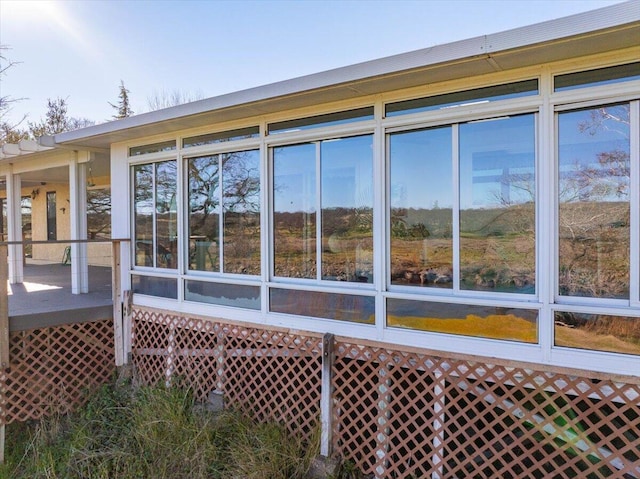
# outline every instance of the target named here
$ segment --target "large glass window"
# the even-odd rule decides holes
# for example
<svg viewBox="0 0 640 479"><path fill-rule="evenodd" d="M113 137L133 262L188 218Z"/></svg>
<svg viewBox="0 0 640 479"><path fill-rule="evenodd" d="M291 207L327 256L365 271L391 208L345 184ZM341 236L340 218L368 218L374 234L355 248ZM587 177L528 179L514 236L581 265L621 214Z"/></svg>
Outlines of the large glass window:
<svg viewBox="0 0 640 479"><path fill-rule="evenodd" d="M593 108L558 113L558 148L559 176L558 180L559 224L559 294L565 296L581 296L611 298L629 298L630 261L630 104L617 104Z"/></svg>
<svg viewBox="0 0 640 479"><path fill-rule="evenodd" d="M390 225L391 284L467 290L526 293L535 293L535 118L532 113L437 128L390 134L389 139L390 169ZM459 189L459 226L454 225L455 187ZM457 157L454 152L452 134L458 133ZM459 174L454 186L453 167L456 163ZM459 248L454 252L454 240L458 231Z"/></svg>
<svg viewBox="0 0 640 479"><path fill-rule="evenodd" d="M175 159L151 164L137 165L133 167L134 187L134 205L135 265L174 269L177 268L177 163Z"/></svg>
<svg viewBox="0 0 640 479"><path fill-rule="evenodd" d="M535 137L534 114L529 114L461 124L459 132L460 230L460 288L466 290L535 293Z"/></svg>
<svg viewBox="0 0 640 479"><path fill-rule="evenodd" d="M452 210L454 203L454 196L452 176L452 127L445 127L390 134L390 204L391 284L418 285L439 288L451 288L453 280L453 240Z"/></svg>
<svg viewBox="0 0 640 479"><path fill-rule="evenodd" d="M87 220L88 238L93 239L100 238L109 239L111 236L111 192L110 188L96 188L87 190Z"/></svg>
<svg viewBox="0 0 640 479"><path fill-rule="evenodd" d="M198 157L187 159L189 194L189 270L204 271L256 275L260 275L260 183L259 150L251 150Z"/></svg>
<svg viewBox="0 0 640 479"><path fill-rule="evenodd" d="M273 190L274 274L281 277L300 278L371 283L373 279L373 168L372 135L360 136L280 147L273 150Z"/></svg>

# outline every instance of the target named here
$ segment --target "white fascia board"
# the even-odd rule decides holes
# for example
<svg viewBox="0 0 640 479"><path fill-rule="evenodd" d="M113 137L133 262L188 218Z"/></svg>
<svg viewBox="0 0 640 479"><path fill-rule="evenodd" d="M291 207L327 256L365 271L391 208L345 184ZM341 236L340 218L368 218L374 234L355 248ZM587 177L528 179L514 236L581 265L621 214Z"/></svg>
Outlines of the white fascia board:
<svg viewBox="0 0 640 479"><path fill-rule="evenodd" d="M57 144L70 144L94 137L122 132L124 138L126 130L171 120L273 99L360 81L371 78L387 76L440 64L445 64L481 56L489 56L496 53L560 40L640 21L640 0L633 0L600 9L502 32L435 46L282 81L138 115L40 139L40 145L53 146Z"/></svg>

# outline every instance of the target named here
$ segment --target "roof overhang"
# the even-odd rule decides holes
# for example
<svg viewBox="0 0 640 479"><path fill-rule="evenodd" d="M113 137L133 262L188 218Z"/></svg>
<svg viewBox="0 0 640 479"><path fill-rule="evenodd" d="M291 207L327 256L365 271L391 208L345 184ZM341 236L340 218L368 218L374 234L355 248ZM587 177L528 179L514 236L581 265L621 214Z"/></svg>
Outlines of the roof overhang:
<svg viewBox="0 0 640 479"><path fill-rule="evenodd" d="M490 35L483 36L388 57L227 94L56 135L42 138L40 143L46 146L62 146L82 148L109 148L112 143L206 125L273 113L280 111L383 93L389 91L552 62L636 46L640 45L640 0L634 0L596 10Z"/></svg>

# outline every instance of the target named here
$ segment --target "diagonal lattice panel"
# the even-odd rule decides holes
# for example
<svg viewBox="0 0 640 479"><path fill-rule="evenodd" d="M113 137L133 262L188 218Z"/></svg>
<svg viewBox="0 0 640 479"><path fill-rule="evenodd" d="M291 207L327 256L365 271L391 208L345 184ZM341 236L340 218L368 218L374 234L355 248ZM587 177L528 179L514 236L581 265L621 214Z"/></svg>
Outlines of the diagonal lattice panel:
<svg viewBox="0 0 640 479"><path fill-rule="evenodd" d="M228 327L225 351L225 397L232 406L240 408L258 420L272 420L285 424L292 433L301 434L305 440L309 440L318 426L321 388L321 339L316 337L303 336L282 332L269 331L240 327Z"/></svg>
<svg viewBox="0 0 640 479"><path fill-rule="evenodd" d="M348 343L337 343L333 375L334 394L333 444L336 454L353 460L359 468L377 478L424 477L455 478L519 477L544 478L640 478L640 387L637 380L624 383L532 369L528 367L509 367L461 358L451 359Z"/></svg>
<svg viewBox="0 0 640 479"><path fill-rule="evenodd" d="M193 390L197 400L206 400L210 391L216 390L224 392L225 401L229 406L242 409L256 419L277 421L285 425L291 432L302 435L303 439L310 439L318 428L321 378L321 338L215 322L208 320L182 317L147 309L133 308L133 360L139 380L145 384L178 379Z"/></svg>
<svg viewBox="0 0 640 479"><path fill-rule="evenodd" d="M98 321L72 324L10 333L10 369L4 373L2 405L3 420L7 423L37 419L50 413L60 411L64 412L82 403L87 390L110 379L115 369L113 321L108 319Z"/></svg>

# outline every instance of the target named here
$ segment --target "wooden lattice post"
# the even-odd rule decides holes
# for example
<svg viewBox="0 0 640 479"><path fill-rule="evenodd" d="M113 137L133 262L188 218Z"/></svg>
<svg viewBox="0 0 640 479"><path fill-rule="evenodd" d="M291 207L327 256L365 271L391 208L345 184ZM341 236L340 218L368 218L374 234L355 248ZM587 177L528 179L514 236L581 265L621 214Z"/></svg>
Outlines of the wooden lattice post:
<svg viewBox="0 0 640 479"><path fill-rule="evenodd" d="M432 479L442 479L444 476L444 466L445 427L446 413L446 383L445 378L441 371L436 370L434 374L435 381L434 392L434 401L433 412L435 417L434 422L434 428L433 449L434 453L432 457L433 465L437 468L437 472L432 473Z"/></svg>
<svg viewBox="0 0 640 479"><path fill-rule="evenodd" d="M8 290L7 286L8 278L8 249L7 245L0 245L0 376L4 376L4 371L8 369L10 364L9 349L9 328L8 305ZM5 424L3 419L3 415L0 415L0 464L4 462L5 438ZM4 388L0 383L0 413L2 413L5 407L3 394Z"/></svg>
<svg viewBox="0 0 640 479"><path fill-rule="evenodd" d="M326 333L323 337L321 395L321 447L320 454L325 457L331 456L332 436L332 406L333 402L332 379L332 374L334 358L334 334Z"/></svg>
<svg viewBox="0 0 640 479"><path fill-rule="evenodd" d="M379 366L378 373L379 379L378 384L377 421L376 444L377 448L375 452L376 457L375 476L376 479L384 479L387 475L387 468L389 448L391 412L390 405L392 397L391 394L392 383L391 374L391 369L381 362Z"/></svg>
<svg viewBox="0 0 640 479"><path fill-rule="evenodd" d="M121 274L120 268L121 264L120 255L120 241L113 241L112 246L112 288L113 310L114 332L114 340L115 360L116 366L121 367L125 362L124 341L123 324Z"/></svg>

